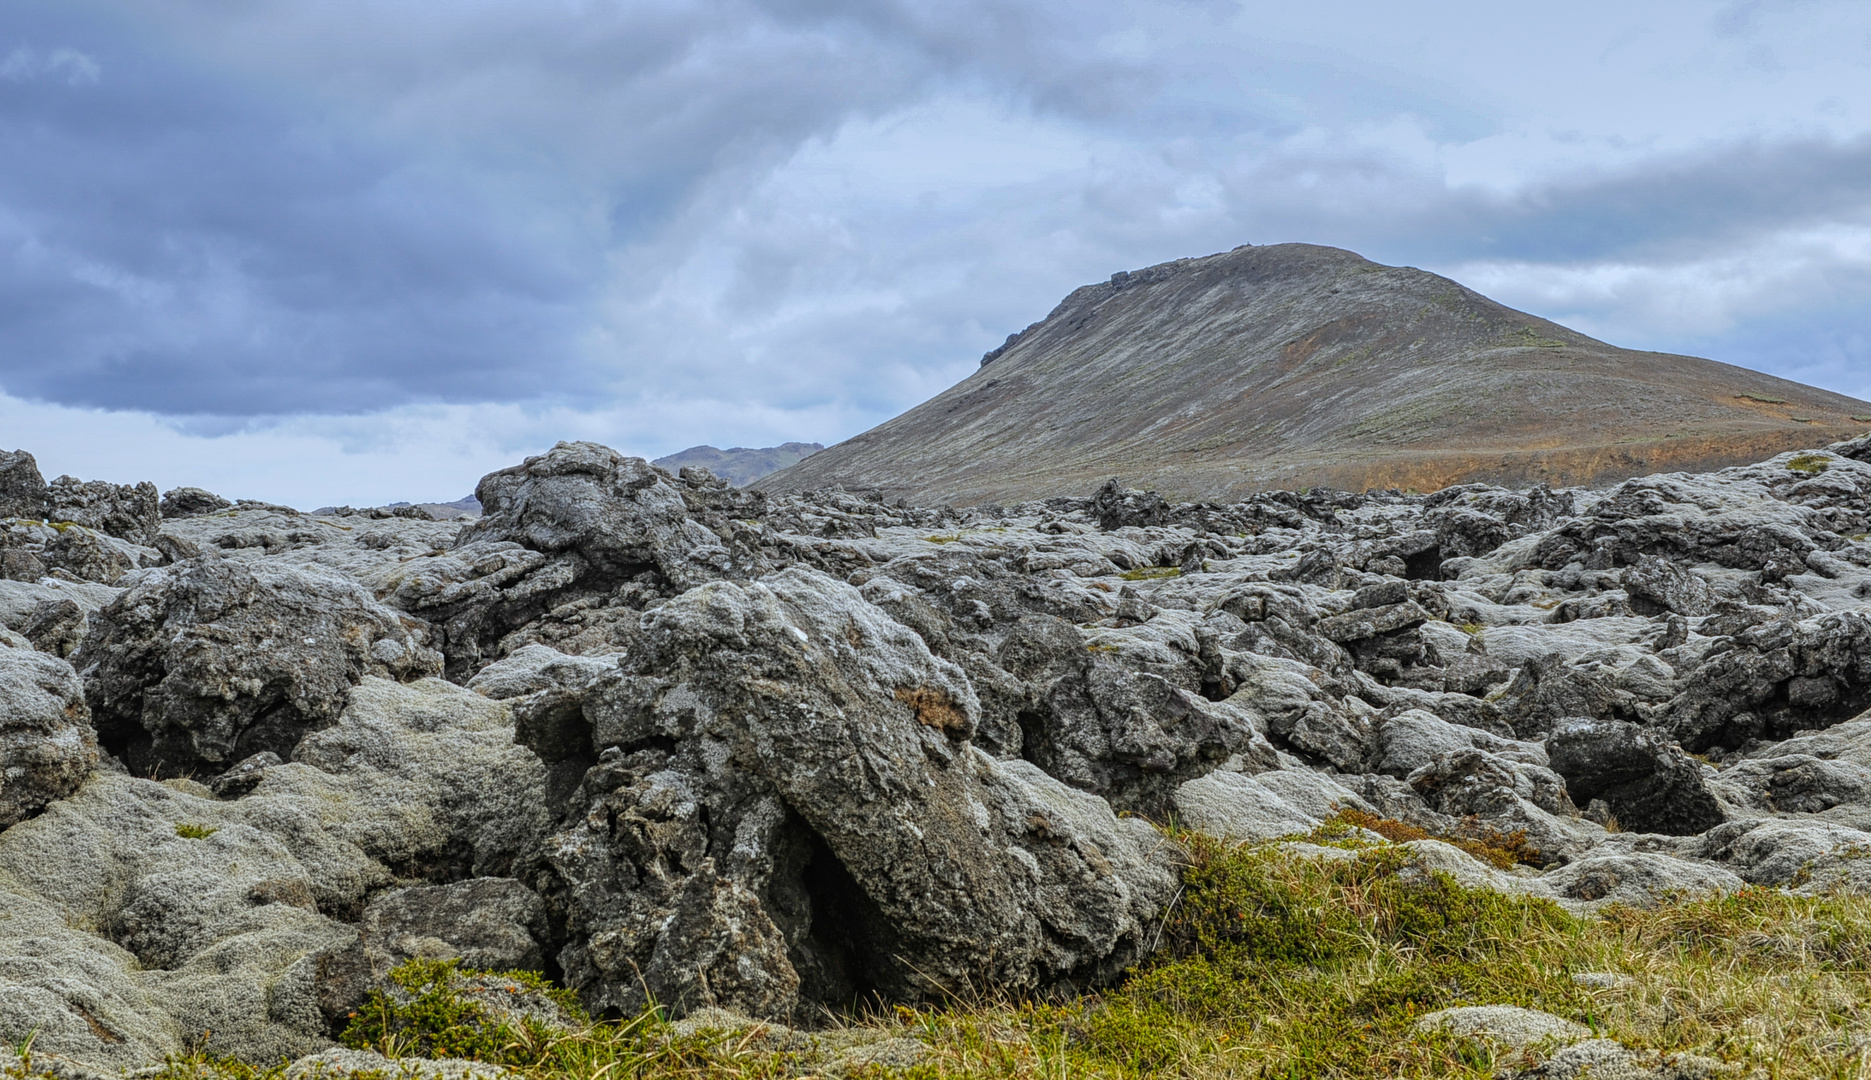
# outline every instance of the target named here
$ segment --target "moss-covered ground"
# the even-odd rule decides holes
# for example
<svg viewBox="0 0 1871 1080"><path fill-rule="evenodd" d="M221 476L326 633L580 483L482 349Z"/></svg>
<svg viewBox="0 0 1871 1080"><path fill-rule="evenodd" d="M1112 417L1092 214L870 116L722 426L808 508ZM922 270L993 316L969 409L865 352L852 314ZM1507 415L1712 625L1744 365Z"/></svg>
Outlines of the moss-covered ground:
<svg viewBox="0 0 1871 1080"><path fill-rule="evenodd" d="M923 1007L858 1010L809 1035L667 1023L655 1011L624 1021L586 1023L572 1034L493 1023L453 990L460 973L432 962L401 969L402 1005L380 995L358 1013L344 1041L398 1057L468 1057L499 1064L538 1080L623 1080L640 1077L900 1076L910 1078L1112 1078L1486 1077L1508 1075L1540 1054L1415 1030L1421 1015L1456 1005L1511 1004L1558 1014L1639 1050L1706 1055L1735 1066L1735 1077L1871 1078L1871 898L1848 895L1798 897L1759 888L1721 897L1681 897L1645 910L1614 906L1582 919L1543 901L1469 889L1410 865L1407 850L1341 827L1308 838L1343 852L1339 858L1308 857L1280 844L1233 845L1191 833L1177 837L1190 855L1182 890L1156 932L1161 947L1153 959L1108 991L1045 1000L957 1000ZM198 1057L174 1062L162 1079L268 1080L280 1071ZM867 1043L913 1051L866 1062L828 1050ZM535 977L514 976L537 992Z"/></svg>

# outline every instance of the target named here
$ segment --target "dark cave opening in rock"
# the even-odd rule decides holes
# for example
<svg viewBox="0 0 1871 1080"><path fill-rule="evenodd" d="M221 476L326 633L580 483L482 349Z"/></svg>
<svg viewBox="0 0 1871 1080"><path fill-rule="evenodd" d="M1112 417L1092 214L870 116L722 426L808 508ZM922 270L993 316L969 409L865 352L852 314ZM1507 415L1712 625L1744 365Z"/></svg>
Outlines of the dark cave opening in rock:
<svg viewBox="0 0 1871 1080"><path fill-rule="evenodd" d="M800 882L808 902L810 919L803 938L795 943L791 959L800 978L800 1001L839 1010L855 1010L885 1000L884 986L897 981L890 973L897 951L894 932L874 901L867 895L821 837L814 833L809 838L807 859L800 872Z"/></svg>
<svg viewBox="0 0 1871 1080"><path fill-rule="evenodd" d="M1442 548L1438 544L1416 553L1405 557L1406 577L1411 580L1441 580Z"/></svg>

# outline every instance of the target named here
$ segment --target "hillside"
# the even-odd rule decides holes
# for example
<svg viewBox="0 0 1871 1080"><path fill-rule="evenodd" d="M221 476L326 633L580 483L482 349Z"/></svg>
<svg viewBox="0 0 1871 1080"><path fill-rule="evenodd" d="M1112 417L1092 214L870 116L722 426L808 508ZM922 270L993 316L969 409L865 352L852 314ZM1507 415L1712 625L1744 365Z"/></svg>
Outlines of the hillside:
<svg viewBox="0 0 1871 1080"><path fill-rule="evenodd" d="M1458 482L1592 484L1660 471L1713 469L1846 437L1871 425L1871 403L1706 359L1621 349L1495 302L1451 280L1418 269L1381 266L1346 250L1285 243L1166 263L1079 288L1046 317L986 356L979 370L929 402L754 484L762 490L877 489L918 502L1003 503L1094 489L1108 475L1180 499L1227 500L1260 490L1312 487L1436 490Z"/></svg>

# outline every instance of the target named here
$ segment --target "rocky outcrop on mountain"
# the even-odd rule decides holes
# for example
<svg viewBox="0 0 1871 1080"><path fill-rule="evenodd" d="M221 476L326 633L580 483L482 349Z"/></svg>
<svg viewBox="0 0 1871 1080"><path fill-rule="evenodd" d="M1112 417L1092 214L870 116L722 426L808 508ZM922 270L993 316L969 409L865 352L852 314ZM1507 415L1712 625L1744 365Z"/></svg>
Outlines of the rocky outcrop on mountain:
<svg viewBox="0 0 1871 1080"><path fill-rule="evenodd" d="M1229 503L1268 489L1434 490L1478 481L1511 486L1605 484L1646 473L1727 467L1863 433L1871 403L1705 359L1621 349L1492 301L1455 282L1414 268L1381 266L1348 251L1305 244L1251 246L1122 273L1070 293L1052 312L985 356L979 369L932 400L752 484L762 491L877 490L921 504L1002 504L1091 491L1112 474L1165 500ZM1479 521L1430 520L1423 527L1470 528ZM1492 529L1511 531L1513 517L1491 510ZM1466 553L1443 537L1448 556Z"/></svg>
<svg viewBox="0 0 1871 1080"><path fill-rule="evenodd" d="M872 490L766 495L571 442L482 481L482 519L310 514L253 504L165 518L148 547L89 526L13 520L3 548L56 567L0 586L0 876L0 1037L110 1069L152 1063L212 1029L214 1051L266 1062L327 1052L336 1029L396 963L418 956L553 972L595 1012L718 1010L796 1023L855 1002L917 1002L968 989L1047 994L1102 985L1152 949L1184 855L1158 824L1171 821L1241 841L1294 841L1345 810L1396 835L1409 872L1549 899L1576 912L1751 885L1804 891L1871 888L1871 668L1871 438L1710 473L1643 477L1603 490L1468 486L1428 495L1275 492L1228 504L1175 503L1111 483L1008 508L916 508ZM1476 842L1521 860L1512 871L1476 860Z"/></svg>

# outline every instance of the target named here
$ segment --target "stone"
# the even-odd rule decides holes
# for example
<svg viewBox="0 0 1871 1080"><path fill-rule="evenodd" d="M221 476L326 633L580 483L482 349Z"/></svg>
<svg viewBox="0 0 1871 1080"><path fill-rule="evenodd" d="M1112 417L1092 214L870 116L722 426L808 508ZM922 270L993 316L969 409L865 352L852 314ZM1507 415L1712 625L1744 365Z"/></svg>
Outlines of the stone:
<svg viewBox="0 0 1871 1080"><path fill-rule="evenodd" d="M0 647L0 829L6 829L43 811L49 804L74 792L98 762L98 749L80 681L68 663L40 652Z"/></svg>
<svg viewBox="0 0 1871 1080"><path fill-rule="evenodd" d="M1547 738L1545 745L1550 766L1564 778L1573 801L1581 804L1602 799L1624 830L1675 835L1696 835L1722 822L1726 815L1704 776L1702 767L1660 732L1623 722L1582 720L1562 725Z"/></svg>
<svg viewBox="0 0 1871 1080"><path fill-rule="evenodd" d="M62 658L67 658L77 649L87 629L88 621L86 613L76 600L69 597L41 599L18 630L37 650Z"/></svg>
<svg viewBox="0 0 1871 1080"><path fill-rule="evenodd" d="M359 678L374 674L411 680L440 670L439 657L425 645L427 627L379 604L361 587L339 579L266 563L244 564L210 555L148 572L112 603L101 609L74 659L87 676L87 698L104 744L139 773L180 773L202 766L223 766L264 750L286 757L306 734L335 722Z"/></svg>
<svg viewBox="0 0 1871 1080"><path fill-rule="evenodd" d="M184 486L172 489L162 494L159 505L160 517L165 520L175 518L195 517L227 510L233 507L234 503L202 488Z"/></svg>
<svg viewBox="0 0 1871 1080"><path fill-rule="evenodd" d="M552 873L541 890L565 917L571 943L558 957L567 978L593 1008L635 1010L648 990L676 1011L712 1006L775 1015L868 991L899 1000L938 994L968 978L1037 989L1064 979L1105 980L1143 951L1148 920L1175 890L1159 837L1140 820L1117 818L1103 798L1070 789L1025 761L997 761L970 745L980 706L960 669L931 655L921 637L866 602L858 589L795 567L749 584L720 581L690 590L644 616L642 644L609 684L594 685L581 708L600 758L571 802L580 808L545 846ZM747 946L730 978L705 986L691 975L728 961L730 939Z"/></svg>
<svg viewBox="0 0 1871 1080"><path fill-rule="evenodd" d="M1593 1033L1585 1025L1543 1012L1509 1005L1483 1005L1444 1009L1424 1015L1414 1024L1417 1031L1443 1031L1455 1036L1484 1038L1513 1050L1521 1050L1533 1047L1563 1045L1588 1038Z"/></svg>
<svg viewBox="0 0 1871 1080"><path fill-rule="evenodd" d="M369 991L386 988L389 971L412 958L458 961L461 971L541 972L546 964L543 942L549 938L546 909L540 897L523 883L509 878L480 877L452 883L395 889L375 897L365 908L358 925L359 936L347 946L317 958L317 990L320 1008L336 1028L365 1001Z"/></svg>
<svg viewBox="0 0 1871 1080"><path fill-rule="evenodd" d="M160 529L161 518L157 488L147 481L134 485L118 485L103 481L80 481L70 476L61 476L46 486L47 520L55 522L68 522L146 546L154 541Z"/></svg>
<svg viewBox="0 0 1871 1080"><path fill-rule="evenodd" d="M0 452L0 519L20 519L43 520L47 517L47 487L33 455L23 450Z"/></svg>
<svg viewBox="0 0 1871 1080"><path fill-rule="evenodd" d="M299 1057L329 1047L330 1020L319 1006L318 962L355 942L366 900L400 883L510 877L546 832L543 767L531 753L514 745L508 707L436 679L407 684L367 677L337 724L308 738L294 761L267 768L253 792L227 802L187 779L157 782L99 769L76 791L0 836L0 1040L14 1045L36 1030L35 1047L109 1069L141 1067L187 1051L197 1033L212 1030L215 1050L257 1063Z"/></svg>

